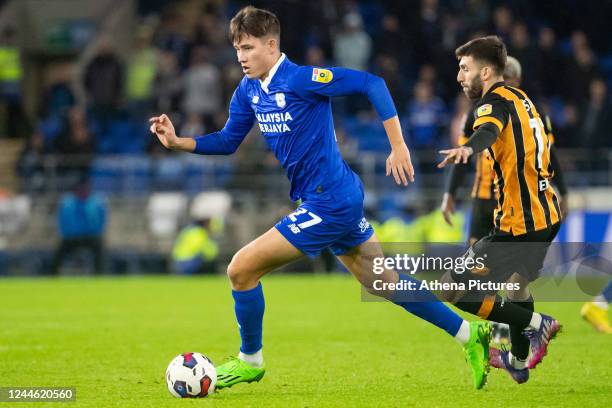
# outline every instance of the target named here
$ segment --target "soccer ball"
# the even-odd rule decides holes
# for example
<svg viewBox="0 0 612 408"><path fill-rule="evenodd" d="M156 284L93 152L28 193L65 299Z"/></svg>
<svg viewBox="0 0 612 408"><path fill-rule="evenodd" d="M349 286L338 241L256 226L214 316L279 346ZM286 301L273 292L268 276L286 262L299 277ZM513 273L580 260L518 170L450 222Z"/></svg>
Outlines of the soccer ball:
<svg viewBox="0 0 612 408"><path fill-rule="evenodd" d="M166 372L166 379L169 392L174 396L180 398L194 398L205 397L214 392L217 379L216 370L211 360L200 353L191 352L179 355L172 360L169 365Z"/></svg>

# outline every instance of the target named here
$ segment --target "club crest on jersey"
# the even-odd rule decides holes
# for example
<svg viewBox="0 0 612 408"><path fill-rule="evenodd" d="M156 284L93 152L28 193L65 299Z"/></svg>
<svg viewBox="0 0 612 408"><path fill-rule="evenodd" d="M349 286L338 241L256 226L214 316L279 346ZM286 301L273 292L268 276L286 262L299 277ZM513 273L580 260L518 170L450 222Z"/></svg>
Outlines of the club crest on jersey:
<svg viewBox="0 0 612 408"><path fill-rule="evenodd" d="M285 94L283 93L276 93L275 96L276 103L279 108L284 108L286 105Z"/></svg>
<svg viewBox="0 0 612 408"><path fill-rule="evenodd" d="M253 104L257 104L259 101L259 97L258 95L254 95L252 98L252 102Z"/></svg>
<svg viewBox="0 0 612 408"><path fill-rule="evenodd" d="M492 112L492 105L490 104L484 104L477 109L477 116L479 117L487 115L490 115Z"/></svg>
<svg viewBox="0 0 612 408"><path fill-rule="evenodd" d="M313 68L312 77L312 81L323 83L329 83L333 78L333 74L330 70L318 68Z"/></svg>

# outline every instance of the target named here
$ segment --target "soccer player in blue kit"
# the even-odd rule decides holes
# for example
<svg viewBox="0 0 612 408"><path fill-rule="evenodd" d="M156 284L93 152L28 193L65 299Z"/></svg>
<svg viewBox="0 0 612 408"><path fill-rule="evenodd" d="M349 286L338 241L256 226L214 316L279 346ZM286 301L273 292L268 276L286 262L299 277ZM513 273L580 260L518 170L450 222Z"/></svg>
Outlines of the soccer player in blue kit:
<svg viewBox="0 0 612 408"><path fill-rule="evenodd" d="M475 387L480 388L484 385L488 371L488 345L490 338L490 326L485 322L466 322L427 290L416 291L411 299L391 288L380 291L373 290L373 279L380 279L386 283L419 282L388 268L380 275L373 275L373 258L384 255L372 228L364 216L363 204L364 194L361 180L342 159L335 137L331 108L331 97L359 94L366 95L380 116L392 148L386 163L386 173L393 176L397 184L407 185L415 177L409 151L404 141L396 109L383 79L368 73L342 68L320 68L295 65L279 50L280 22L272 12L248 6L239 11L230 22L230 36L245 75L232 96L227 124L220 131L194 138L178 137L168 116L164 114L150 119L152 131L166 148L206 155L228 155L234 153L256 121L269 147L286 171L291 184L290 199L302 202L297 210L281 219L275 226L237 252L228 267L227 273L231 283L241 341L240 353L217 368L218 388L229 387L240 382L260 381L265 372L262 350L262 323L264 311L264 297L260 279L269 272L305 255L314 256L328 247L368 291L389 300L415 315L446 331L463 345Z"/></svg>

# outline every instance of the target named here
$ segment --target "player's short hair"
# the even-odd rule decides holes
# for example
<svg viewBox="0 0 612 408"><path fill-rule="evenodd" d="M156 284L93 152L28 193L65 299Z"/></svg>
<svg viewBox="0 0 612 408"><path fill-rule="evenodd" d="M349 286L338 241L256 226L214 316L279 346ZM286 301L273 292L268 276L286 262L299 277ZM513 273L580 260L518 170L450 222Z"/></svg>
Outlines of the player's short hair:
<svg viewBox="0 0 612 408"><path fill-rule="evenodd" d="M251 6L246 6L240 10L232 19L230 23L230 40L234 43L238 42L243 35L247 35L259 38L271 36L280 38L280 24L279 20L275 14L269 11Z"/></svg>
<svg viewBox="0 0 612 408"><path fill-rule="evenodd" d="M505 79L521 79L522 75L522 68L520 62L515 58L511 56L507 56L506 64L503 75Z"/></svg>
<svg viewBox="0 0 612 408"><path fill-rule="evenodd" d="M478 61L492 65L495 71L499 74L503 73L506 65L507 55L506 47L502 40L496 36L487 36L474 39L462 45L455 50L455 54L458 59L464 56L469 56Z"/></svg>

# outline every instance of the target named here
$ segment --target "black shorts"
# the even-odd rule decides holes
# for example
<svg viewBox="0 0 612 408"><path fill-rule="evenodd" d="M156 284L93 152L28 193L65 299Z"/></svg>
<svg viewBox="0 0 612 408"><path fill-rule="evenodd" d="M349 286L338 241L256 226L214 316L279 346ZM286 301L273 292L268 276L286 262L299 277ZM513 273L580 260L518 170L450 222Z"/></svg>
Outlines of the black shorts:
<svg viewBox="0 0 612 408"><path fill-rule="evenodd" d="M469 239L474 238L478 240L490 234L494 228L494 211L497 206L497 200L493 199L488 200L484 199L474 198L472 201L472 206L471 219L469 231Z"/></svg>
<svg viewBox="0 0 612 408"><path fill-rule="evenodd" d="M482 238L473 245L464 256L465 260L472 258L471 263L476 266L462 273L452 271L453 279L458 282L474 279L493 282L506 282L515 272L530 281L537 279L542 268L550 243L555 239L560 227L560 222L545 229L516 236L504 232L496 231Z"/></svg>

